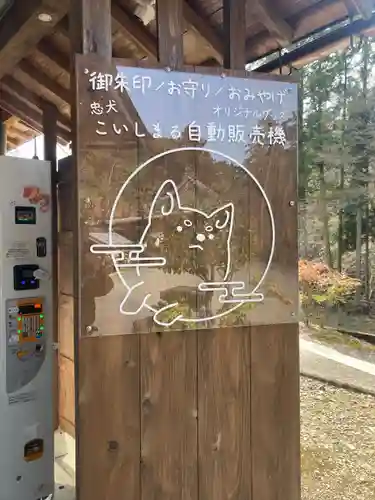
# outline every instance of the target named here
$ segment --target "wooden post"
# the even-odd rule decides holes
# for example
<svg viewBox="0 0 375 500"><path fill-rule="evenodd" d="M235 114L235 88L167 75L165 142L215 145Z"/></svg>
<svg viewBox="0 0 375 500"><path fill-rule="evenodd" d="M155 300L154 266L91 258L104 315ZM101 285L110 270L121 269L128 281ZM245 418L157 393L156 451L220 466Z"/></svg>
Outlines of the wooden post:
<svg viewBox="0 0 375 500"><path fill-rule="evenodd" d="M104 58L109 59L112 57L112 42L111 19L111 0L71 0L69 20L70 39L72 44L72 53L80 53L84 54L91 53L95 53Z"/></svg>
<svg viewBox="0 0 375 500"><path fill-rule="evenodd" d="M51 162L51 204L52 226L52 240L50 243L50 250L53 257L52 264L52 280L53 302L53 342L58 343L59 338L58 333L58 327L59 323L58 316L59 312L58 303L58 220L57 193L57 120L58 110L53 104L43 101L42 105L43 113L44 154L44 160ZM58 398L59 392L58 369L58 351L54 356L54 400L55 422L55 429L57 429L59 424L58 411Z"/></svg>
<svg viewBox="0 0 375 500"><path fill-rule="evenodd" d="M4 155L6 154L7 146L7 140L6 127L6 123L0 120L0 155Z"/></svg>
<svg viewBox="0 0 375 500"><path fill-rule="evenodd" d="M258 500L252 493L251 381L251 332L249 326L221 328L210 331L199 332L197 353L198 361L198 409L199 475L199 499L216 498L226 500L235 491L234 497ZM224 65L228 76L245 77L245 0L224 0ZM223 73L223 68L217 68L217 74Z"/></svg>
<svg viewBox="0 0 375 500"><path fill-rule="evenodd" d="M141 485L142 499L155 498L155 492L160 491L160 498L178 499L198 499L199 495L197 459L198 455L197 436L197 332L193 330L173 332L153 333L140 336L140 388L141 410L141 446L142 454ZM181 69L184 63L183 56L183 17L182 12L183 0L158 0L156 4L158 33L158 56L161 64L172 69ZM174 160L164 159L164 166L168 169L168 163Z"/></svg>
<svg viewBox="0 0 375 500"><path fill-rule="evenodd" d="M296 323L255 327L248 324L186 331L167 329L138 334L133 317L124 319L111 298L123 296L112 266L109 272L114 287L108 291L99 290L95 297L84 283L83 264L98 258L90 252L90 238L78 218L92 220L93 215L78 214L78 201L75 234L75 314L77 392L77 483L79 500L115 500L121 494L127 500L163 499L222 500L270 500L280 496L295 500L299 499L298 330ZM96 98L102 98L101 90L88 91L86 67L96 74L117 71L110 62L108 37L102 36L101 58L82 58L80 62L80 101L79 125L73 110L75 132L73 151L76 169L74 191L78 200L78 186L91 190L91 176L96 176L97 168L107 168L109 175L118 164L124 177L153 155L151 138L113 137L110 130L103 141L88 108ZM183 68L183 0L157 0L158 55L160 65L165 68L223 75L216 80L225 81L225 75L245 77L245 0L226 0L224 6L224 29L226 41L225 69ZM272 193L276 209L282 214L287 234L285 248L278 238L276 269L296 277L297 247L294 243L297 229L294 199L295 177L287 159L288 183L280 199ZM118 180L106 191L96 195L92 214L107 212L106 202L113 202L113 190L124 181ZM75 30L77 50L100 53L94 43L83 43L85 18L81 11L79 31ZM189 173L193 162L198 169L201 165L201 150L189 157ZM242 207L252 209L245 192L242 196ZM107 95L116 97L122 107L124 99L111 89ZM176 161L165 172L179 171L181 165ZM126 70L139 75L136 60ZM150 193L154 189L154 178L144 185ZM96 282L97 288L105 288L103 274ZM100 333L89 336L90 326L96 326ZM279 176L282 171L276 157L274 163ZM94 31L89 38L94 41L97 27L86 26ZM267 190L275 188L267 176ZM131 209L137 216L141 211L139 206ZM133 126L137 120L133 114L129 124ZM167 165L170 160L165 157L159 164ZM194 204L200 198L193 189ZM127 108L118 115L129 116ZM87 2L80 0L80 9L84 8ZM292 170L294 161L294 148L291 152ZM259 239L267 245L263 232ZM80 141L79 152L77 146L78 129ZM244 79L238 85L248 85ZM139 183L135 193L139 198ZM86 174L91 166L94 173Z"/></svg>
<svg viewBox="0 0 375 500"><path fill-rule="evenodd" d="M225 42L224 43L224 66L226 69L239 70L244 70L246 63L246 0L223 0L223 22Z"/></svg>
<svg viewBox="0 0 375 500"><path fill-rule="evenodd" d="M122 454L117 456L117 473L114 475L112 470L104 465L106 459L113 459L114 447L129 447L129 436L125 446L117 436L130 428L124 418L119 417L122 413L122 408L117 405L113 406L113 401L120 400L124 390L128 393L129 400L133 392L137 401L139 396L137 389L138 376L135 384L127 385L125 381L128 365L124 364L127 357L137 360L138 352L134 339L123 337L81 340L82 322L81 279L82 257L87 249L83 250L79 196L79 170L77 141L79 125L78 121L75 66L75 54L95 53L110 62L112 55L111 6L111 0L71 0L69 18L69 28L72 54L71 63L72 154L73 158L72 187L72 202L74 209L72 248L73 264L73 305L75 404L76 448L76 500L100 500L104 498L111 500L117 498L119 494L125 494L126 498L139 500L139 454L131 460L132 464L127 470L126 475L122 473ZM88 397L82 399L82 391L90 385L96 388L96 395L91 390ZM139 415L131 415L132 419L138 423ZM136 433L130 440L139 439ZM106 370L109 365L113 370ZM140 451L133 447L135 453ZM130 455L127 449L125 455Z"/></svg>
<svg viewBox="0 0 375 500"><path fill-rule="evenodd" d="M183 30L183 4L182 0L158 0L156 3L158 42L158 59L159 61L172 69L176 69L183 65L183 40L182 36Z"/></svg>
<svg viewBox="0 0 375 500"><path fill-rule="evenodd" d="M251 463L251 473L249 477L253 500L266 500L277 497L282 491L282 497L291 500L298 500L300 496L299 389L299 350L298 323L291 321L290 324L250 327L248 344L243 336L243 363L248 363L249 372L243 371L243 385L249 380L249 407L250 419L245 421L251 430L249 437L245 424L243 429L251 444L251 455L246 463ZM225 43L224 66L231 70L244 70L246 62L246 0L224 0L224 23ZM285 255L278 256L286 273L297 265L298 259L297 247L284 250ZM296 213L290 213L290 221L284 221L297 236ZM244 405L241 412L247 412ZM245 353L249 354L248 360ZM241 439L246 439L242 434Z"/></svg>

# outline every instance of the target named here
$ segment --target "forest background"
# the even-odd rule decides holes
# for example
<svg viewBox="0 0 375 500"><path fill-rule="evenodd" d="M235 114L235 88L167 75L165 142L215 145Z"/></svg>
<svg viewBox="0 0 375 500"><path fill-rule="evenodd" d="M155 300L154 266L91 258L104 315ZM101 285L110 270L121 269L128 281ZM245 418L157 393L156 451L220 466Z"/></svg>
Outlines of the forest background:
<svg viewBox="0 0 375 500"><path fill-rule="evenodd" d="M318 322L323 326L342 327L358 331L375 332L375 154L375 81L374 74L375 52L375 39L364 37L352 40L348 48L332 54L325 59L311 63L299 71L301 79L300 106L299 167L300 232L299 236L301 313L305 323Z"/></svg>

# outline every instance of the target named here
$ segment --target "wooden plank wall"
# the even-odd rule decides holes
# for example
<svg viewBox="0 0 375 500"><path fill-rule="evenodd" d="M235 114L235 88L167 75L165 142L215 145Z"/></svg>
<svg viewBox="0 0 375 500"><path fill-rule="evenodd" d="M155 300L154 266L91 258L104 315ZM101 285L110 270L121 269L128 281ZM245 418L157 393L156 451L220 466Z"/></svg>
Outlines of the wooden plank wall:
<svg viewBox="0 0 375 500"><path fill-rule="evenodd" d="M80 316L80 282L79 249L75 248L75 276L74 285L76 349L76 383L77 484L79 500L270 500L299 500L299 395L298 328L296 324L261 326L196 332L192 331L157 334L101 337L77 339L82 327ZM162 64L177 69L183 67L182 24L182 0L158 1L157 8L159 59ZM75 43L84 53L97 51L107 58L111 58L108 37L95 35L108 27L108 0L101 0L101 16L91 15L93 3L97 12L100 1L79 0L73 3L81 9L80 24L73 35L82 40L87 37L96 43ZM245 57L244 2L224 0L224 22L227 52L224 63L228 69L243 72ZM75 246L79 242L77 132L72 146L75 158ZM285 249L285 255L280 257L286 266L297 266L296 244L294 249ZM297 237L296 210L290 210L290 219L283 222ZM296 197L296 186L293 182L281 195Z"/></svg>

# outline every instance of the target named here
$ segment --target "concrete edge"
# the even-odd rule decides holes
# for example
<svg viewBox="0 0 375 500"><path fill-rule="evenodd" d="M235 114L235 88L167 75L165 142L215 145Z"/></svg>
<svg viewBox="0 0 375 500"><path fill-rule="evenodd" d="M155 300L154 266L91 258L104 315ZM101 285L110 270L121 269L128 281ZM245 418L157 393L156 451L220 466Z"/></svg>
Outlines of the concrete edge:
<svg viewBox="0 0 375 500"><path fill-rule="evenodd" d="M339 388L347 390L356 393L369 395L375 397L375 388L373 390L356 385L343 382L327 377L320 376L315 374L308 373L301 371L300 374L301 376L324 383L327 383Z"/></svg>
<svg viewBox="0 0 375 500"><path fill-rule="evenodd" d="M55 462L72 480L73 484L75 484L75 439L60 429L55 432Z"/></svg>

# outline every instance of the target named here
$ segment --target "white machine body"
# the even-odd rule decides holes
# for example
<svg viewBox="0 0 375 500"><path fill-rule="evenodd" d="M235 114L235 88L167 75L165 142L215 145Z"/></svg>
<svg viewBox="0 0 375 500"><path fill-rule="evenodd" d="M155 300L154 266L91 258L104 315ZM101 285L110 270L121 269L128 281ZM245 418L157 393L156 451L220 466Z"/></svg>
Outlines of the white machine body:
<svg viewBox="0 0 375 500"><path fill-rule="evenodd" d="M47 497L54 492L53 405L53 352L52 320L53 308L51 276L52 272L51 209L49 200L51 195L50 166L48 162L0 156L0 319L1 323L0 350L0 500L35 500Z"/></svg>

